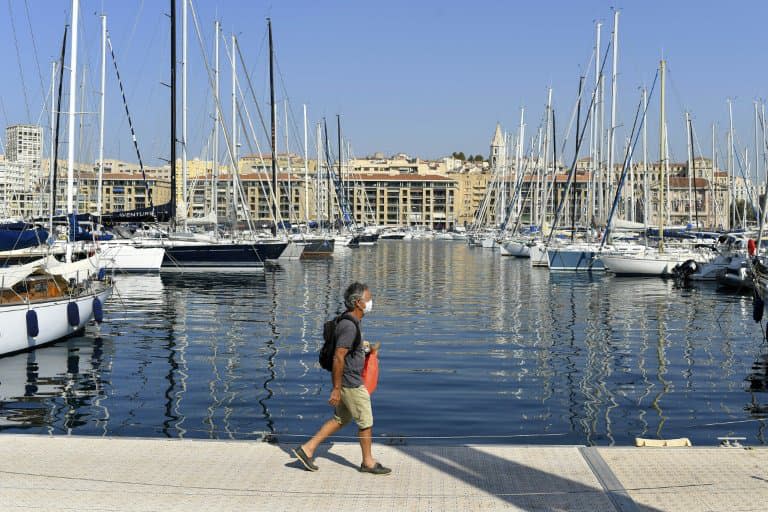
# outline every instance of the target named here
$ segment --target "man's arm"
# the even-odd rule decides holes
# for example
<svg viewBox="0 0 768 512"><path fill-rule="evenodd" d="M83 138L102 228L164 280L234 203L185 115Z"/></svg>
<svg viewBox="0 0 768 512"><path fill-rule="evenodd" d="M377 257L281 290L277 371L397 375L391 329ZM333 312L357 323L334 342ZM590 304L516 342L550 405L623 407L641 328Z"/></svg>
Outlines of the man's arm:
<svg viewBox="0 0 768 512"><path fill-rule="evenodd" d="M333 389L329 401L329 405L336 407L340 401L341 397L342 380L345 364L345 358L349 350L348 348L337 347L334 353L332 376Z"/></svg>

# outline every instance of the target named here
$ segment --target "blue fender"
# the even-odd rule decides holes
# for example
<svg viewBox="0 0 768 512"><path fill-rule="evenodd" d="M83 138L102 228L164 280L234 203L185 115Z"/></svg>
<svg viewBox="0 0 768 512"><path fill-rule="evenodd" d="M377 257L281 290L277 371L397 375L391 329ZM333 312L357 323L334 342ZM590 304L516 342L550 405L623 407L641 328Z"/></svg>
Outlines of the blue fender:
<svg viewBox="0 0 768 512"><path fill-rule="evenodd" d="M39 335L39 328L38 317L36 311L29 309L26 314L26 321L27 333L29 337L34 338Z"/></svg>
<svg viewBox="0 0 768 512"><path fill-rule="evenodd" d="M101 301L98 297L94 297L93 302L93 313L95 321L100 324L103 320L103 305Z"/></svg>
<svg viewBox="0 0 768 512"><path fill-rule="evenodd" d="M76 302L70 302L67 306L67 317L69 325L73 327L78 327L80 323L80 317L79 308Z"/></svg>

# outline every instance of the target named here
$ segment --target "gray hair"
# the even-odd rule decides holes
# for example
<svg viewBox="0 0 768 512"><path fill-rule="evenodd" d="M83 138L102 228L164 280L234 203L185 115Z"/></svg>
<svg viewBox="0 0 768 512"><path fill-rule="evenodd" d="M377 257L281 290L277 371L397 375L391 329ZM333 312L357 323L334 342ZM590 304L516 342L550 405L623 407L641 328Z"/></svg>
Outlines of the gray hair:
<svg viewBox="0 0 768 512"><path fill-rule="evenodd" d="M344 293L344 302L346 307L348 311L352 311L355 307L355 303L363 298L365 291L369 289L368 285L363 283L358 282L354 282L349 285Z"/></svg>

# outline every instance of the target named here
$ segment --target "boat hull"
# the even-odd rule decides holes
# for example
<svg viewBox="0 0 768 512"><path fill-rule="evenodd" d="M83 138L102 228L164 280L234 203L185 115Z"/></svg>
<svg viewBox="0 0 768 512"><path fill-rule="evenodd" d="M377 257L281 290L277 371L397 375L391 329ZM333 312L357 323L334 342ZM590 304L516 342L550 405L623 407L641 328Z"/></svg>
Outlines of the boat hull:
<svg viewBox="0 0 768 512"><path fill-rule="evenodd" d="M0 356L7 355L36 348L54 342L72 335L83 329L93 317L93 310L94 298L98 297L103 305L112 293L112 285L97 284L93 292L86 294L74 299L68 297L31 304L17 303L10 305L0 305L0 352ZM36 311L39 330L38 335L33 338L28 335L26 316L29 310ZM71 301L76 303L79 311L79 321L77 325L70 325L68 314L68 305Z"/></svg>
<svg viewBox="0 0 768 512"><path fill-rule="evenodd" d="M509 241L501 244L500 249L501 255L508 256L513 256L519 258L531 258L531 253L530 249L525 243L517 241Z"/></svg>
<svg viewBox="0 0 768 512"><path fill-rule="evenodd" d="M332 257L334 252L335 244L335 239L308 239L297 243L304 246L301 255L301 259Z"/></svg>
<svg viewBox="0 0 768 512"><path fill-rule="evenodd" d="M597 253L589 250L569 249L565 248L561 249L548 248L547 251L547 257L549 261L549 269L555 271L604 271L605 267L601 259L597 258Z"/></svg>
<svg viewBox="0 0 768 512"><path fill-rule="evenodd" d="M366 234L355 235L348 244L349 247L370 246L374 245L377 243L379 236L378 234Z"/></svg>
<svg viewBox="0 0 768 512"><path fill-rule="evenodd" d="M675 266L689 258L681 258L671 257L667 258L657 257L649 257L626 255L611 255L603 254L601 258L607 270L616 275L625 276L671 276Z"/></svg>
<svg viewBox="0 0 768 512"><path fill-rule="evenodd" d="M530 246L529 247L530 262L532 267L548 267L549 261L547 254L546 246L540 243L537 243Z"/></svg>
<svg viewBox="0 0 768 512"><path fill-rule="evenodd" d="M112 270L117 270L125 272L159 272L165 255L165 249L161 247L138 247L128 244L115 245L105 244L102 246L101 257L105 264L105 268Z"/></svg>
<svg viewBox="0 0 768 512"><path fill-rule="evenodd" d="M209 271L252 270L262 268L266 262L276 261L288 246L286 242L229 243L218 243L214 244L194 242L190 243L174 243L166 246L161 271Z"/></svg>

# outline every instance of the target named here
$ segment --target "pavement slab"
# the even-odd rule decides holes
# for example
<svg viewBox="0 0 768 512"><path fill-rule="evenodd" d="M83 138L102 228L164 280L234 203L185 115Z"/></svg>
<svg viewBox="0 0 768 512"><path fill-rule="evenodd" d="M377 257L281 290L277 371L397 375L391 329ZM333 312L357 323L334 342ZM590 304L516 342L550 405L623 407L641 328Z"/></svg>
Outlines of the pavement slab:
<svg viewBox="0 0 768 512"><path fill-rule="evenodd" d="M247 441L233 441L53 436L4 435L0 437L0 511L253 511L342 510L413 511L526 511L653 512L659 510L754 510L768 499L768 450L706 449L589 448L574 446L482 445L451 446L374 445L374 455L394 472L386 477L359 473L360 449L356 443L335 443L321 446L316 455L317 472L306 472L290 451L297 445Z"/></svg>

